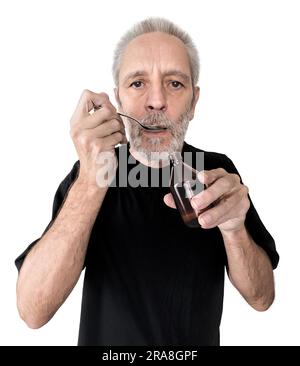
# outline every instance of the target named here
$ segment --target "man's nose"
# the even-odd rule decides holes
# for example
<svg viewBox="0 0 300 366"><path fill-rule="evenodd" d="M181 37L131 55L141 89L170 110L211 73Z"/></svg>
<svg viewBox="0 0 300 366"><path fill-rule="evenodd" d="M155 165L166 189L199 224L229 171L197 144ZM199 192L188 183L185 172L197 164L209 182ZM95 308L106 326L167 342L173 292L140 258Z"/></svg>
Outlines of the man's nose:
<svg viewBox="0 0 300 366"><path fill-rule="evenodd" d="M152 86L149 91L148 94L146 103L146 107L147 111L155 111L153 110L160 111L165 111L167 108L167 102L165 94L163 89L162 86Z"/></svg>

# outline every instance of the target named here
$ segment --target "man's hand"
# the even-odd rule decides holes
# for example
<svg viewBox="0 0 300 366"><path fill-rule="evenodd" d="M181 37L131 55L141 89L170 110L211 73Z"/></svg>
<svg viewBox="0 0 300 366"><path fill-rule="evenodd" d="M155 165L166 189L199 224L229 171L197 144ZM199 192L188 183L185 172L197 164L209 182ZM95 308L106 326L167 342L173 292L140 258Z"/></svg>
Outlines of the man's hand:
<svg viewBox="0 0 300 366"><path fill-rule="evenodd" d="M207 229L213 228L217 226L223 232L235 231L243 228L246 214L250 206L250 202L248 198L248 188L240 182L240 177L236 174L231 174L222 168L201 171L198 176L200 181L208 187L208 188L196 195L191 200L191 204L195 211L199 212L213 203L213 207L198 215L198 220L202 228ZM164 202L170 207L176 208L171 192L164 197Z"/></svg>
<svg viewBox="0 0 300 366"><path fill-rule="evenodd" d="M110 103L108 95L104 93L94 93L88 90L84 90L81 96L76 109L71 119L70 126L71 126L70 133L79 157L80 165L79 179L90 185L95 185L107 187L114 175L117 165L117 160L115 154L114 147L119 143L126 143L125 127L114 106ZM107 174L111 177L106 180ZM95 106L102 108L94 109ZM93 109L94 113L90 113Z"/></svg>

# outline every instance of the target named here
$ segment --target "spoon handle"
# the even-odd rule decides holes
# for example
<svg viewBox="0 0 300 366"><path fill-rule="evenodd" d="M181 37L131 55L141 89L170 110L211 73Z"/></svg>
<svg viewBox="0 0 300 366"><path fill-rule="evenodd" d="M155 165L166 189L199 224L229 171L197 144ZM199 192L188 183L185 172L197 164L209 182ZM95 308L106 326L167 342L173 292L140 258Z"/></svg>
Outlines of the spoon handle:
<svg viewBox="0 0 300 366"><path fill-rule="evenodd" d="M139 121L132 117L119 112L116 113L120 116L121 116L131 119L139 124L140 126L144 128L144 127ZM96 110L102 109L100 108L103 106L99 105L95 105L93 102L93 108Z"/></svg>
<svg viewBox="0 0 300 366"><path fill-rule="evenodd" d="M133 121L137 122L140 126L144 128L144 127L139 121L132 117L119 112L116 113L120 116L121 116L132 119Z"/></svg>
<svg viewBox="0 0 300 366"><path fill-rule="evenodd" d="M159 132L165 130L166 128L162 127L164 128L157 127L159 128L147 126L146 126L141 123L141 122L134 118L128 115L118 112L116 113L120 116L122 116L128 118L134 121L139 124L142 128L148 131L155 132ZM94 109L97 110L101 108L101 105L95 105L93 102Z"/></svg>

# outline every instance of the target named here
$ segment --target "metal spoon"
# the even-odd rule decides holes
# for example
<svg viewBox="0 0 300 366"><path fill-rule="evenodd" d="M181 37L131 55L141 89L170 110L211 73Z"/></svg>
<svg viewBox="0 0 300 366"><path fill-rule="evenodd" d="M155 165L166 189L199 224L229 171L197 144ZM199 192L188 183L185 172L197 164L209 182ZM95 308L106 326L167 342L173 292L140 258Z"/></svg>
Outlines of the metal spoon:
<svg viewBox="0 0 300 366"><path fill-rule="evenodd" d="M166 127L152 126L146 126L143 124L138 120L128 115L121 113L117 112L118 115L121 116L126 117L134 121L139 124L142 128L148 131L155 132L159 132L163 131L167 129ZM101 106L98 106L94 105L94 109L97 110L101 108Z"/></svg>
<svg viewBox="0 0 300 366"><path fill-rule="evenodd" d="M118 115L131 119L136 122L144 129L153 132L159 132L167 129L166 127L152 126L147 126L143 125L140 121L130 116L126 115L122 113L117 112Z"/></svg>

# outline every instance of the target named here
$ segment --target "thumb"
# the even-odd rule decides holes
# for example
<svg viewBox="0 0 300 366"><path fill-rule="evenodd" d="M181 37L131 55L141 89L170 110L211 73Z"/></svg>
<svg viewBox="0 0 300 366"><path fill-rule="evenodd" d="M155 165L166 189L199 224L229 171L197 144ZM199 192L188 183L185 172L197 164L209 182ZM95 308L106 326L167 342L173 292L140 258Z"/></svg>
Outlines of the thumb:
<svg viewBox="0 0 300 366"><path fill-rule="evenodd" d="M172 208L176 209L176 207L173 197L171 193L169 193L164 196L164 201L167 206Z"/></svg>

